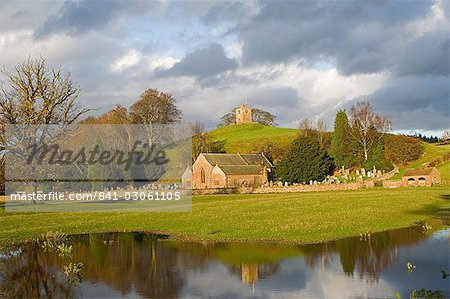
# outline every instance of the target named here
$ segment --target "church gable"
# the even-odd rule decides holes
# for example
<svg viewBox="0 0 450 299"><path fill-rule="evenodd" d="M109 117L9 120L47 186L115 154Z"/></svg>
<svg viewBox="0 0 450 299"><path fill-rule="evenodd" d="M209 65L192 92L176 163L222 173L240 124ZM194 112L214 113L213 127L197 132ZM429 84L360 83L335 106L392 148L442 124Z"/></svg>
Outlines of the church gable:
<svg viewBox="0 0 450 299"><path fill-rule="evenodd" d="M205 188L213 188L234 187L246 185L259 185L267 181L269 172L272 165L263 154L243 154L245 155L235 154L201 153L193 165L193 187L202 189Z"/></svg>

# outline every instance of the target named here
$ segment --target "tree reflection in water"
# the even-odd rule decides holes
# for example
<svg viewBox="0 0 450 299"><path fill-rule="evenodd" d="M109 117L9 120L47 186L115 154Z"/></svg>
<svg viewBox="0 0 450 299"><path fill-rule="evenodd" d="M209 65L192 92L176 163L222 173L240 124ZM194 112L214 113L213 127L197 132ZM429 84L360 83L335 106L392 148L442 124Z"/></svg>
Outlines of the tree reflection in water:
<svg viewBox="0 0 450 299"><path fill-rule="evenodd" d="M45 261L45 254L35 242L23 245L12 253L3 254L0 260L2 265L0 271L0 293L3 298L68 298L73 297L73 291L70 286L66 284L63 276L57 274L56 269Z"/></svg>
<svg viewBox="0 0 450 299"><path fill-rule="evenodd" d="M397 261L397 248L400 246L406 246L415 244L424 240L427 238L427 232L419 227L413 227L402 229L389 231L373 234L368 238L353 237L316 245L304 245L302 250L306 256L305 260L312 269L321 263L323 267L327 268L329 261L334 253L338 253L343 270L348 276L353 276L356 268L358 268L358 274L360 278L364 277L371 281L377 281L379 273Z"/></svg>
<svg viewBox="0 0 450 299"><path fill-rule="evenodd" d="M309 268L313 269L317 267L328 268L333 256L339 256L343 271L351 277L358 268L358 276L373 281L377 281L379 273L397 261L397 247L417 243L427 238L427 234L420 228L404 229L374 234L365 240L357 237L313 245L299 245L295 246L275 244L247 243L202 243L161 240L161 236L141 233L113 233L70 236L70 242L74 247L71 258L62 258L53 252L46 252L35 243L28 243L20 246L18 253L1 256L0 277L0 294L5 298L67 298L77 296L77 288L66 284L63 274L63 266L71 262L80 262L84 265L81 273L83 280L93 284L102 282L123 296L134 291L145 298L178 298L186 281L187 271L193 270L202 272L206 271L209 261L216 260L226 265L231 273L236 275L244 283L252 285L257 281L268 277L279 271L281 262L290 257L302 257Z"/></svg>

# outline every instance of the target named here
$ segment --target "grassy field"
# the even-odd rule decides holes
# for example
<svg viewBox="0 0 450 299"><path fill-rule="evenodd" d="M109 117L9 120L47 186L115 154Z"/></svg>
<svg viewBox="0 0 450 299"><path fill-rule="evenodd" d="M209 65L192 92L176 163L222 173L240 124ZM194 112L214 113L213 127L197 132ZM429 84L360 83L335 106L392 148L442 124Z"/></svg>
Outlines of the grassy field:
<svg viewBox="0 0 450 299"><path fill-rule="evenodd" d="M405 166L399 168L400 172L390 179L393 180L398 180L403 176L404 172L407 168L418 168L423 164L432 160L450 151L450 144L444 145L439 145L426 143L422 143L424 144L424 153L422 157L415 161ZM442 172L443 168L442 167L438 168L443 176L446 175ZM450 167L450 162L446 163L447 168Z"/></svg>
<svg viewBox="0 0 450 299"><path fill-rule="evenodd" d="M246 125L233 125L221 127L210 132L213 139L225 141L225 149L227 153L251 153L259 142L265 140L269 140L279 144L281 147L288 147L291 143L298 133L297 129L264 126L260 124L250 124ZM424 155L419 159L405 166L399 168L400 172L390 179L393 180L397 180L401 178L407 168L415 168L419 167L423 164L432 160L450 151L450 144L442 146L434 144L424 143ZM443 176L446 169L449 174L450 162L448 162L446 167L439 167ZM444 182L450 181L450 177L448 178L443 178Z"/></svg>
<svg viewBox="0 0 450 299"><path fill-rule="evenodd" d="M340 238L367 232L373 232L409 226L414 222L424 220L435 215L441 209L449 206L450 188L409 188L387 189L377 188L354 191L253 195L199 196L194 197L192 212L186 213L49 213L42 214L32 213L5 213L3 206L0 211L0 244L35 238L47 232L61 231L67 233L126 231L149 231L166 233L178 239L201 240L226 240L235 241L250 240L283 241L303 243L309 243Z"/></svg>
<svg viewBox="0 0 450 299"><path fill-rule="evenodd" d="M434 216L440 208L450 210L450 183L447 187L433 188L410 188L388 189L373 188L368 190L286 194L199 196L193 198L193 211L189 213L46 213L6 213L1 205L3 200L0 196L0 244L3 244L37 237L47 232L61 231L68 233L125 231L150 231L170 234L175 238L195 240L260 240L308 243L340 238L359 234L409 226L415 221L419 221ZM210 133L217 140L224 140L226 152L251 152L254 144L264 139L274 141L283 146L288 146L299 130L251 124L252 125L235 125L219 128ZM406 168L417 167L449 151L450 145L444 146L425 144L425 152L422 158L400 169L400 173L392 179L399 179ZM442 175L443 182L450 182L450 162L438 167Z"/></svg>
<svg viewBox="0 0 450 299"><path fill-rule="evenodd" d="M281 146L288 147L299 131L296 129L265 126L260 124L249 124L247 125L232 125L221 127L210 132L213 139L218 140L225 141L225 149L227 153L248 153L252 152L254 146L260 141L269 140L279 144Z"/></svg>
<svg viewBox="0 0 450 299"><path fill-rule="evenodd" d="M442 185L446 186L450 186L450 162L447 162L447 163L440 165L436 168L440 171L441 175Z"/></svg>

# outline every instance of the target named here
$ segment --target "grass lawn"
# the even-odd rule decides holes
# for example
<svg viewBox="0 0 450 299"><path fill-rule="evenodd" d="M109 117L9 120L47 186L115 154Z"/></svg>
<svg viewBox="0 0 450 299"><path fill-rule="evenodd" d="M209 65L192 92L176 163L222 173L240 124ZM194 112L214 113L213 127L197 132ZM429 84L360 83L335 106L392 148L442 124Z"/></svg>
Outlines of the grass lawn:
<svg viewBox="0 0 450 299"><path fill-rule="evenodd" d="M447 162L447 163L437 166L437 168L440 172L441 173L441 177L442 185L446 186L450 186L450 162Z"/></svg>
<svg viewBox="0 0 450 299"><path fill-rule="evenodd" d="M373 232L409 226L415 221L424 220L435 215L442 208L449 205L450 187L433 188L408 188L388 189L376 188L364 190L308 193L249 195L196 196L193 200L193 212L187 213L5 213L3 206L0 211L0 244L34 238L50 231L60 231L67 233L124 231L152 231L170 234L175 238L195 240L263 240L308 243L340 238L367 232Z"/></svg>
<svg viewBox="0 0 450 299"><path fill-rule="evenodd" d="M269 140L275 142L281 146L288 147L299 132L297 129L265 126L260 124L248 124L246 125L232 125L221 127L210 132L213 139L218 140L225 141L225 149L227 153L249 153L253 151L255 144L263 140Z"/></svg>

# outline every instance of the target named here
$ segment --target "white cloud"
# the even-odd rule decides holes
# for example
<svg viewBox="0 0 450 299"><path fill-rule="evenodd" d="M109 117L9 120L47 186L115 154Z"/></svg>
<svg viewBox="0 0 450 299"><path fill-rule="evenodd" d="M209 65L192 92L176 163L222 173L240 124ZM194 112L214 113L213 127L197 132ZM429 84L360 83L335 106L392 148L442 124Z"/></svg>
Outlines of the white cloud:
<svg viewBox="0 0 450 299"><path fill-rule="evenodd" d="M148 63L151 70L153 71L157 69L167 69L171 68L174 64L180 61L170 56L164 56L162 57L148 58Z"/></svg>
<svg viewBox="0 0 450 299"><path fill-rule="evenodd" d="M130 50L123 56L119 58L119 59L112 63L111 68L112 72L122 72L127 69L138 64L141 60L142 58L142 54L135 50Z"/></svg>

